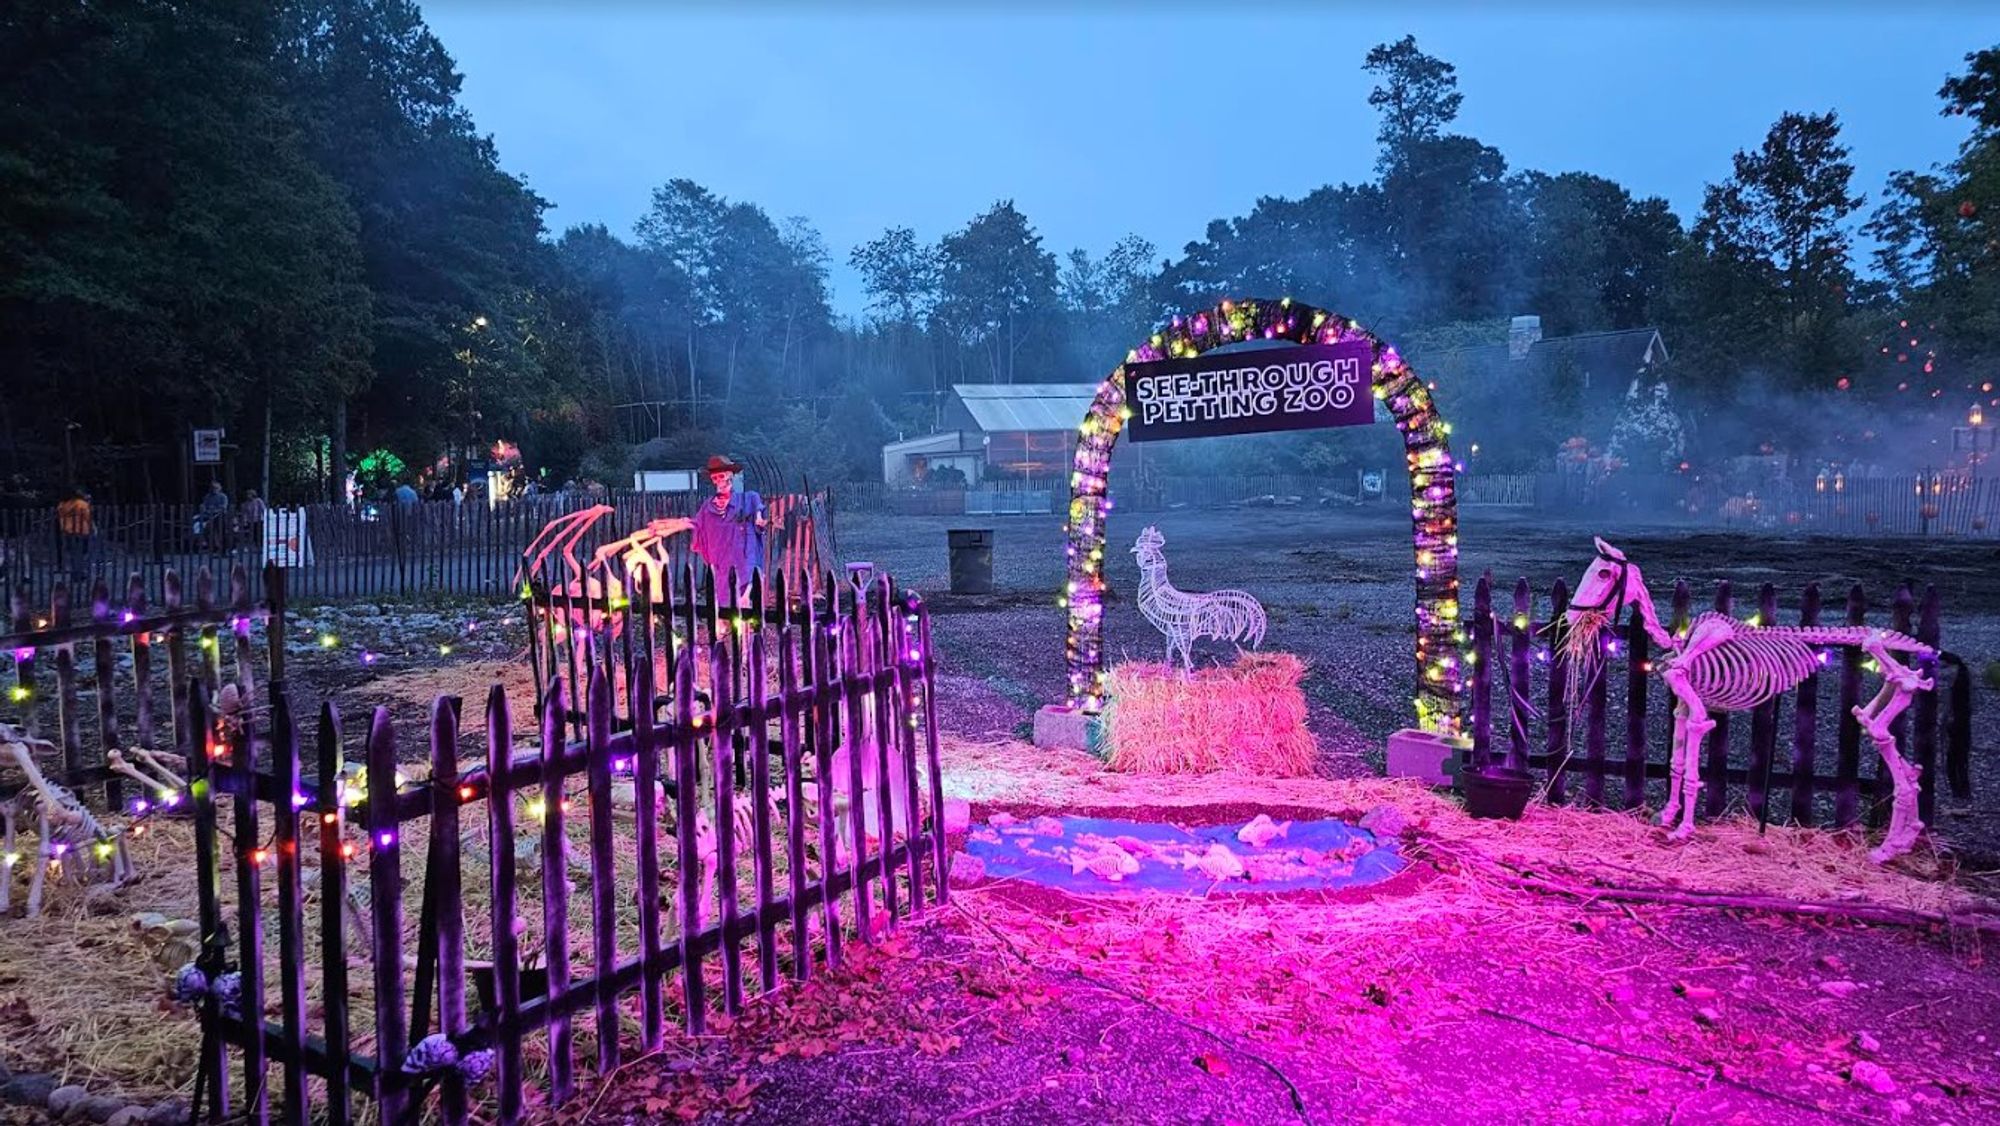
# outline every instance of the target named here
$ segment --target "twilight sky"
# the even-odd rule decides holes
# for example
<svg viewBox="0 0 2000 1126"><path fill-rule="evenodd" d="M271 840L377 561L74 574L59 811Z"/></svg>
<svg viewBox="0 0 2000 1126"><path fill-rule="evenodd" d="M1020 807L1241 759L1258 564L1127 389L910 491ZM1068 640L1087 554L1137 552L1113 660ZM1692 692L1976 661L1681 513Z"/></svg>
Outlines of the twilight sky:
<svg viewBox="0 0 2000 1126"><path fill-rule="evenodd" d="M846 259L849 248L899 224L935 241L1001 198L1013 198L1058 255L1078 245L1097 255L1128 231L1175 255L1213 219L1245 214L1260 195L1298 196L1322 184L1371 178L1376 124L1360 62L1371 45L1414 33L1421 48L1456 65L1464 104L1456 128L1500 149L1512 169L1583 170L1614 178L1638 195L1664 195L1686 223L1699 207L1703 185L1727 176L1733 151L1755 146L1780 112L1838 110L1870 211L1889 172L1949 159L1966 132L1962 120L1939 117L1936 89L1970 51L2000 43L2000 3L1679 3L1632 15L1584 3L1282 4L1280 14L1218 14L1221 5L978 1L944 10L920 3L641 3L636 0L428 0L424 14L465 75L463 99L509 169L554 203L551 228L601 221L628 239L655 186L680 175L782 218L804 214L823 232L834 257L835 311L858 315L863 299ZM1322 143L1270 144L1258 133L1306 108L1321 115Z"/></svg>

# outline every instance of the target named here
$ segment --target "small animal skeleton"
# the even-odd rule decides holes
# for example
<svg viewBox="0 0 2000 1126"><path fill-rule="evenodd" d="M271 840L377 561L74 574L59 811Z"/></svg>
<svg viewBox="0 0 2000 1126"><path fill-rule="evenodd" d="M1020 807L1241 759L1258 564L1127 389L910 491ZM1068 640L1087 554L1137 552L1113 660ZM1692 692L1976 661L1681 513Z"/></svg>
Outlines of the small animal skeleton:
<svg viewBox="0 0 2000 1126"><path fill-rule="evenodd" d="M138 783L142 794L147 794L163 803L174 803L187 784L162 755L144 748L135 747L122 751L113 748L106 755L106 768Z"/></svg>
<svg viewBox="0 0 2000 1126"><path fill-rule="evenodd" d="M1148 526L1141 532L1133 550L1142 573L1138 601L1141 614L1166 636L1168 662L1178 653L1185 672L1192 670L1191 645L1196 639L1206 637L1239 643L1246 640L1253 649L1260 645L1266 629L1266 613L1253 596L1239 590L1223 590L1205 594L1179 591L1168 580L1163 548L1164 538L1156 527Z"/></svg>
<svg viewBox="0 0 2000 1126"><path fill-rule="evenodd" d="M0 723L0 761L9 761L24 775L28 787L0 804L0 821L4 821L4 871L0 871L0 910L9 900L18 818L32 808L37 818L39 854L31 867L25 913L31 918L39 913L47 877L59 873L63 859L73 851L87 873L102 859L108 860L108 873L113 887L131 877L132 869L121 836L106 828L69 790L49 780L35 764L32 749L53 750L51 743L34 737L16 725ZM92 856L96 846L109 844L109 857Z"/></svg>
<svg viewBox="0 0 2000 1126"><path fill-rule="evenodd" d="M1561 643L1574 678L1600 660L1599 634L1629 605L1635 608L1649 637L1665 654L1654 663L1676 700L1670 787L1661 825L1679 824L1668 837L1682 840L1692 833L1702 742L1715 725L1711 712L1750 710L1796 687L1820 668L1819 646L1858 646L1876 662L1884 681L1875 698L1852 709L1855 717L1876 746L1894 783L1890 823L1882 844L1869 854L1878 864L1908 852L1925 826L1916 813L1919 768L1901 758L1889 726L1909 706L1913 693L1932 689L1934 682L1897 660L1897 655L1925 659L1937 656L1937 650L1901 633L1869 627L1752 627L1716 611L1697 616L1680 639L1663 627L1639 569L1617 549L1597 539L1597 557L1585 573L1563 620Z"/></svg>

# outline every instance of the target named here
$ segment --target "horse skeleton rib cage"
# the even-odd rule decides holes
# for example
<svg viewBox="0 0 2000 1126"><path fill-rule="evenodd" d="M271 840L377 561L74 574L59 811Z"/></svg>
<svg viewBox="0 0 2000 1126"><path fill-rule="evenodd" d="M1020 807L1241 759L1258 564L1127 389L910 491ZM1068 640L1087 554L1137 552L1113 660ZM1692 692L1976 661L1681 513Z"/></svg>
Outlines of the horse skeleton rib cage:
<svg viewBox="0 0 2000 1126"><path fill-rule="evenodd" d="M583 561L576 551L599 521L617 511L607 505L594 505L551 520L525 549L515 587L527 585L553 560L565 566L568 578L557 580L551 592L591 602L629 589L643 589L654 604L665 600L671 561L667 544L674 536L693 530L693 521L686 517L654 518L636 532L603 545ZM767 542L773 546L773 557L762 562L771 573L781 573L795 581L804 579L818 563L822 495L781 494L765 498ZM605 619L602 611L580 610L578 625L590 626ZM623 625L614 614L608 624L615 632ZM747 584L748 576L737 576L739 584Z"/></svg>
<svg viewBox="0 0 2000 1126"><path fill-rule="evenodd" d="M1266 629L1266 613L1256 598L1240 590L1222 590L1209 593L1180 592L1168 581L1164 551L1164 538L1157 528L1149 525L1140 534L1133 549L1141 574L1138 602L1142 615L1166 636L1169 664L1178 652L1185 671L1192 670L1191 647L1194 640L1205 637L1234 642L1247 641L1252 649L1260 645Z"/></svg>
<svg viewBox="0 0 2000 1126"><path fill-rule="evenodd" d="M671 537L693 528L687 518L669 517L652 520L635 533L601 546L587 562L579 561L575 550L598 521L616 511L606 505L594 505L551 520L527 547L517 585L528 583L555 556L567 566L568 577L556 591L577 599L596 600L624 588L624 579L644 588L654 602L664 600L666 577L670 564L666 543ZM622 573L613 571L613 564L621 565Z"/></svg>
<svg viewBox="0 0 2000 1126"><path fill-rule="evenodd" d="M1779 627L1747 625L1719 612L1703 613L1691 622L1684 637L1676 638L1662 626L1639 569L1617 549L1597 539L1597 558L1585 573L1562 621L1563 649L1573 671L1593 666L1599 658L1599 635L1629 605L1635 608L1649 637L1665 652L1655 665L1676 700L1668 799L1660 820L1664 826L1679 822L1669 839L1682 840L1692 833L1702 742L1715 725L1712 712L1751 710L1798 686L1821 666L1820 646L1857 646L1876 662L1884 681L1874 699L1853 708L1853 715L1878 748L1894 786L1890 822L1885 839L1869 856L1879 864L1909 851L1924 827L1916 812L1919 768L1900 757L1890 726L1910 704L1913 693L1931 690L1934 682L1896 658L1934 659L1936 649L1899 632L1869 627Z"/></svg>

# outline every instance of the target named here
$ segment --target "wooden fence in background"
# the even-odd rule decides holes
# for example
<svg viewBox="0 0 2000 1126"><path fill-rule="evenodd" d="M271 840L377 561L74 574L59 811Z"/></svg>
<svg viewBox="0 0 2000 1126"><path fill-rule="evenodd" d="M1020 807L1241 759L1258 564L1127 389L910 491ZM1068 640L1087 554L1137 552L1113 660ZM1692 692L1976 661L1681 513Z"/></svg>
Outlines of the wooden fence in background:
<svg viewBox="0 0 2000 1126"><path fill-rule="evenodd" d="M1544 772L1550 801L1579 801L1615 809L1646 805L1648 783L1669 777L1673 698L1652 673L1652 645L1635 612L1621 628L1604 630L1601 670L1583 700L1566 699L1566 657L1547 640L1547 622L1560 619L1568 607L1569 589L1560 579L1539 606L1525 577L1514 588L1510 609L1495 608L1490 574L1479 579L1469 624L1472 767L1494 764ZM1852 825L1872 806L1886 808L1890 779L1850 711L1876 688L1862 676L1864 656L1858 646L1826 650L1827 674L1811 676L1792 692L1743 716L1718 713L1702 754L1701 814L1716 818L1738 793L1753 816L1803 825ZM1935 808L1940 727L1948 734L1947 780L1958 797L1969 795L1969 683L1963 663L1925 658L1912 666L1935 680L1941 663L1953 664L1950 714L1941 720L1940 691L1922 692L1891 728L1905 757L1921 768L1920 816L1930 822ZM1928 587L1919 602L1906 585L1891 598L1887 626L1937 648L1941 639L1938 592ZM1844 606L1827 613L1817 584L1806 586L1795 618L1799 625L1867 625L1872 605L1860 584L1850 588ZM1774 585L1761 586L1753 615L1742 615L1729 582L1718 583L1711 607L1765 624L1783 624ZM1696 614L1689 585L1680 581L1673 590L1669 629L1678 632ZM1780 714L1785 700L1792 706L1789 725ZM1778 790L1790 795L1782 806L1774 796Z"/></svg>
<svg viewBox="0 0 2000 1126"><path fill-rule="evenodd" d="M273 561L286 563L287 595L293 603L399 597L428 594L505 595L516 583L521 553L551 521L598 503L613 510L576 543L579 558L662 517L689 515L701 498L692 494L615 492L540 496L494 503L434 501L411 504L316 505L270 511L260 529L232 525L224 532L197 536L193 531L199 508L181 505L96 506L89 537L63 535L52 510L0 510L0 581L10 590L25 586L35 601L44 601L57 583L80 585L137 575L148 598L162 598L166 573L242 567L250 577L252 599L262 599L267 531L298 538L298 547ZM832 498L823 490L810 494L772 494L764 497L773 519L767 538L775 553L808 554L814 567L832 565ZM669 546L676 555L687 553L687 536L679 536Z"/></svg>
<svg viewBox="0 0 2000 1126"><path fill-rule="evenodd" d="M475 1072L439 1060L492 1062L496 1119L521 1122L530 1069L523 1047L545 1033L549 1104L562 1104L574 1091L577 1026L589 1022L597 1071L608 1076L630 1049L657 1050L674 1006L689 1033L701 1034L711 1004L734 1014L747 994L840 961L845 921L858 941L948 895L929 612L915 596L896 597L886 579L825 613L768 630L722 630L714 644L673 650L670 715L654 716L655 650L644 589L598 599L592 611L625 619L621 645L579 647L587 689L583 740L565 738L564 680L552 681L536 751L516 753L508 701L497 686L487 699L484 765L460 767L458 701L440 698L431 710L427 780L402 783L397 766L415 773L385 709L377 711L365 739L365 783L346 768L341 719L330 705L320 711L314 772L303 769L300 731L281 684L273 683L268 766L254 761L249 740L214 740L195 760L205 785L195 808L206 980L223 978L233 955L241 991L209 988L199 999L205 1036L200 1084L209 1117L270 1118L269 1070L281 1073L281 1119L350 1122L356 1092L373 1097L383 1122L403 1122L435 1087L444 1122L467 1121ZM342 934L347 886L357 879L368 882L368 980L350 981ZM588 855L584 917L572 916L569 847ZM406 940L407 880L421 889L414 958ZM750 786L741 791L730 758L739 738L749 746ZM637 1045L619 1036L621 1012L637 996ZM540 966L524 971L523 943L539 931ZM662 802L671 810L671 859L661 857ZM316 852L315 909L306 905L306 858ZM713 856L716 895L691 878ZM276 952L270 948L267 884L275 884ZM704 672L714 700L700 709L693 686ZM421 878L409 881L405 854L422 852ZM194 730L211 732L197 691ZM322 1000L317 1014L305 1003L315 975ZM225 1043L241 1063L232 1091ZM748 864L752 892L739 890L739 861ZM518 872L522 841L539 854ZM308 921L317 922L319 950L308 949ZM709 998L711 972L719 969L720 998ZM736 693L732 669L745 669L745 691ZM273 982L278 1020L265 1019ZM615 795L630 792L629 821Z"/></svg>

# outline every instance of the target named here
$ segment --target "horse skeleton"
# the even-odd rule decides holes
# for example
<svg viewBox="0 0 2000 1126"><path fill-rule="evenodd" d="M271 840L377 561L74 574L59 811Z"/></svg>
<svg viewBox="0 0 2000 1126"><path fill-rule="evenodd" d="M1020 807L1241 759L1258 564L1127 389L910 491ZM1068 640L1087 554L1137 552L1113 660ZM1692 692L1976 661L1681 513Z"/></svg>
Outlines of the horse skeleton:
<svg viewBox="0 0 2000 1126"><path fill-rule="evenodd" d="M1654 664L1676 699L1670 785L1660 824L1674 825L1669 839L1686 839L1693 830L1702 741L1715 726L1712 712L1751 710L1796 687L1821 667L1820 646L1857 646L1877 663L1884 682L1872 700L1853 708L1853 715L1876 745L1894 784L1889 828L1881 845L1869 854L1879 864L1908 852L1925 826L1916 813L1919 768L1900 757L1890 726L1910 704L1914 693L1932 689L1935 683L1897 658L1931 659L1938 655L1934 648L1902 633L1870 627L1781 627L1748 625L1716 611L1695 617L1683 637L1674 637L1662 624L1639 569L1618 550L1598 538L1597 557L1586 572L1565 615L1563 647L1575 670L1598 660L1597 636L1628 604L1635 609L1649 638L1665 652Z"/></svg>

